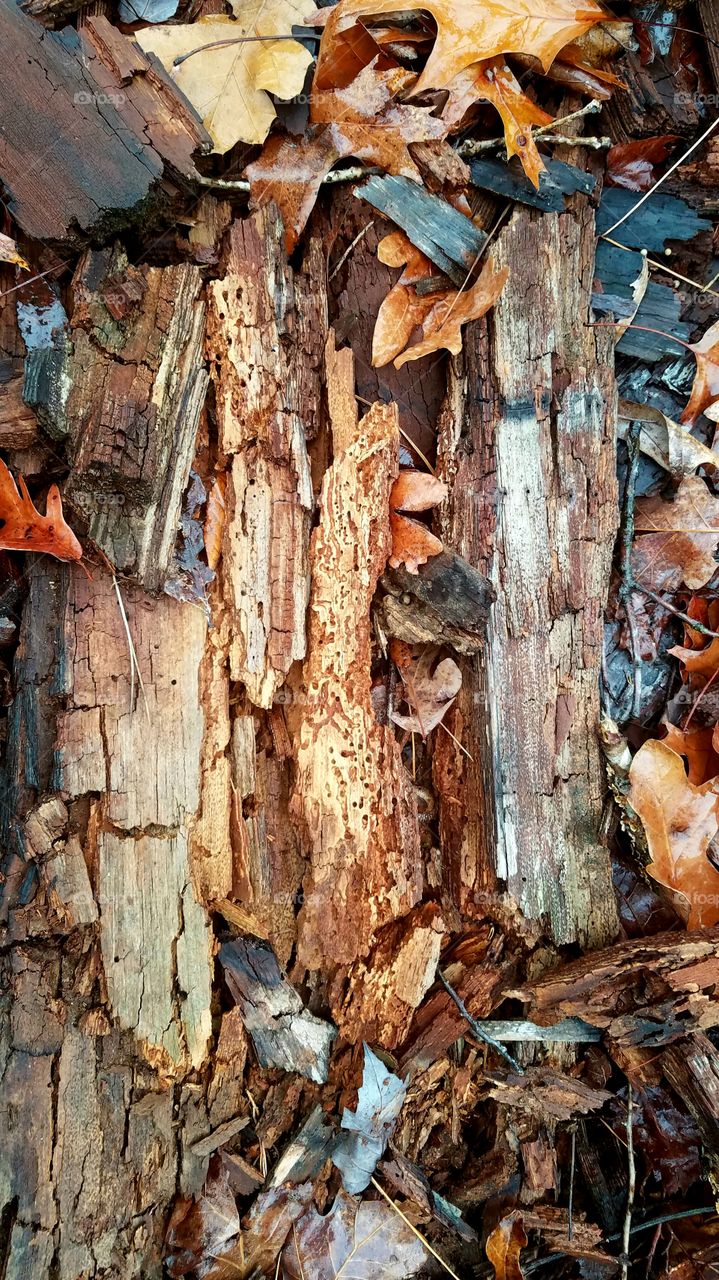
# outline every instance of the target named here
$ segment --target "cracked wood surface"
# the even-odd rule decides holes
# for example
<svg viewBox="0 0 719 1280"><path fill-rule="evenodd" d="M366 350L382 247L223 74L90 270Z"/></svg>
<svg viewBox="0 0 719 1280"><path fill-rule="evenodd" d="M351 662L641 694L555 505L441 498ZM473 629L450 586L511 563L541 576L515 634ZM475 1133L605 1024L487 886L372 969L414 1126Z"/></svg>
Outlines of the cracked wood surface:
<svg viewBox="0 0 719 1280"><path fill-rule="evenodd" d="M562 216L516 211L492 252L496 264L510 266L510 283L487 323L468 327L464 363L445 406L441 452L443 477L450 482L450 515L442 531L448 542L485 572L496 592L484 657L464 663L464 684L447 723L473 758L469 762L445 734L439 740L435 765L440 801L440 824L451 889L466 910L481 902L481 893L503 880L528 918L545 921L555 942L600 946L616 934L616 919L608 853L597 841L605 782L596 731L603 614L617 520L614 430L616 397L608 335L588 327L594 245L593 213L581 196L582 205Z"/></svg>

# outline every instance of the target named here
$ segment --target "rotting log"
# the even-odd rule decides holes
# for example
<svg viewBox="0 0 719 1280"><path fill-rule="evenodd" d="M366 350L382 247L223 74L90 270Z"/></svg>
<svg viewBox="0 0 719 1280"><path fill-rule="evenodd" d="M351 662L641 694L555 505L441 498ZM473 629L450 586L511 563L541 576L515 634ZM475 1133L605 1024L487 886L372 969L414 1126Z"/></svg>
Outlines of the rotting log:
<svg viewBox="0 0 719 1280"><path fill-rule="evenodd" d="M441 473L450 485L450 500L441 531L447 543L484 571L496 593L483 655L463 660L464 684L447 722L470 758L445 734L437 740L435 762L445 874L452 895L465 912L481 910L482 895L502 881L528 918L544 921L554 942L600 946L615 936L616 921L608 855L598 838L605 779L596 733L603 613L617 519L614 433L616 396L609 334L589 327L595 241L593 211L581 195L576 208L562 215L516 210L491 252L496 264L510 267L510 282L488 320L467 327L464 358L456 363L443 415L440 449Z"/></svg>

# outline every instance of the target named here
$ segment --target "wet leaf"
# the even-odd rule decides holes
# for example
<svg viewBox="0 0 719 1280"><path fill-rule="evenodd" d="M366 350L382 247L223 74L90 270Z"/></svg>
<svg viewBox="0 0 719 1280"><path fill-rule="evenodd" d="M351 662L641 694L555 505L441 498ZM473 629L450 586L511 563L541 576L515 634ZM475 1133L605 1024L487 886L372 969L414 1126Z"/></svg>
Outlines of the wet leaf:
<svg viewBox="0 0 719 1280"><path fill-rule="evenodd" d="M643 1084L633 1095L633 1142L644 1167L644 1180L653 1184L660 1183L664 1194L668 1196L687 1191L702 1176L699 1147L700 1137L696 1124L686 1110L678 1108L666 1087ZM620 1102L612 1101L609 1112L609 1122L621 1141L625 1141L626 1127L626 1089L619 1094Z"/></svg>
<svg viewBox="0 0 719 1280"><path fill-rule="evenodd" d="M719 455L705 445L682 427L656 408L620 401L618 431L620 438L625 438L630 420L641 422L640 447L643 452L659 465L666 469L677 483L685 476L693 474L700 466L719 467Z"/></svg>
<svg viewBox="0 0 719 1280"><path fill-rule="evenodd" d="M648 190L656 180L654 169L666 160L678 139L678 135L664 135L615 145L607 153L607 163L606 178L608 185L620 187L639 192Z"/></svg>
<svg viewBox="0 0 719 1280"><path fill-rule="evenodd" d="M521 89L513 73L502 57L483 60L463 70L450 84L448 100L442 113L442 118L453 130L459 127L468 109L478 100L488 101L495 107L502 119L508 158L519 156L525 172L535 187L539 188L539 177L545 167L532 136L531 126L551 123L552 117L536 105Z"/></svg>
<svg viewBox="0 0 719 1280"><path fill-rule="evenodd" d="M665 736L661 740L675 752L686 759L689 781L694 785L701 785L719 775L719 756L713 746L713 727L693 727L688 730L684 730L672 724L667 723ZM678 657L682 657L682 650L678 646L668 652ZM719 665L719 649L715 654L716 665ZM683 651L691 654L695 651ZM712 642L719 646L719 641Z"/></svg>
<svg viewBox="0 0 719 1280"><path fill-rule="evenodd" d="M707 330L700 342L690 345L696 357L697 367L690 399L681 417L682 423L694 424L702 413L719 398L719 320Z"/></svg>
<svg viewBox="0 0 719 1280"><path fill-rule="evenodd" d="M296 1225L282 1255L285 1276L292 1280L373 1280L403 1280L416 1274L427 1261L427 1253L419 1240L397 1213L384 1201L357 1201L341 1189L329 1214L321 1217L314 1208L310 1209Z"/></svg>
<svg viewBox="0 0 719 1280"><path fill-rule="evenodd" d="M419 250L414 246L404 232L397 231L385 236L378 246L377 254L380 261L392 267L404 267L402 274L379 307L372 340L372 367L383 367L405 348L415 329L421 325L440 297L446 297L454 292L450 287L442 291L420 295L411 286L421 279L439 275L438 268Z"/></svg>
<svg viewBox="0 0 719 1280"><path fill-rule="evenodd" d="M509 269L505 267L495 270L492 260L488 259L477 282L465 291L448 294L437 301L424 320L422 327L423 338L394 359L394 368L399 368L406 363L443 349L457 355L462 349L462 325L481 317L494 305L500 295L509 275Z"/></svg>
<svg viewBox="0 0 719 1280"><path fill-rule="evenodd" d="M16 242L8 236L0 233L0 262L4 262L19 266L30 271L29 265L23 256L19 253Z"/></svg>
<svg viewBox="0 0 719 1280"><path fill-rule="evenodd" d="M134 38L144 51L156 54L169 74L195 108L213 140L215 152L223 154L238 142L256 144L264 142L276 115L270 92L285 100L300 94L313 56L296 39L259 41L255 38L290 34L293 24L302 25L315 11L313 0L235 0L235 18L219 16L204 17L193 23L147 27L134 33Z"/></svg>
<svg viewBox="0 0 719 1280"><path fill-rule="evenodd" d="M57 485L51 485L47 495L45 516L41 515L34 506L22 476L18 477L17 486L6 464L0 460L0 550L29 551L49 554L63 561L80 560L83 553L80 543L64 519L60 494Z"/></svg>
<svg viewBox="0 0 719 1280"><path fill-rule="evenodd" d="M674 893L690 929L719 924L719 874L708 860L707 851L717 832L717 798L719 778L698 787L689 782L680 756L663 742L650 740L641 747L634 758L631 768L629 801L643 824L651 859L646 869L649 875Z"/></svg>
<svg viewBox="0 0 719 1280"><path fill-rule="evenodd" d="M365 1190L392 1134L406 1095L407 1086L405 1082L393 1074L365 1043L363 1079L358 1094L357 1105L354 1111L345 1108L340 1125L345 1132L339 1136L333 1155L333 1162L341 1172L345 1190L354 1195Z"/></svg>
<svg viewBox="0 0 719 1280"><path fill-rule="evenodd" d="M418 471L407 470L401 472L394 484L390 496L390 520L392 535L392 550L389 560L390 567L397 568L404 563L409 573L417 574L420 564L426 563L429 558L442 552L443 544L425 525L399 514L402 510L417 511L427 510L443 501L447 493L446 485L434 477Z"/></svg>
<svg viewBox="0 0 719 1280"><path fill-rule="evenodd" d="M310 132L303 138L277 136L270 139L258 159L247 166L245 173L251 184L251 207L258 208L274 199L283 217L288 253L294 247L314 205L322 180L340 159L351 157L382 168L387 172L421 182L421 175L408 150L408 144L442 138L446 132L445 124L431 114L431 109L397 102L397 95L413 85L415 77L401 68L380 71L372 63L346 88L312 94L310 106Z"/></svg>
<svg viewBox="0 0 719 1280"><path fill-rule="evenodd" d="M697 589L707 584L718 567L715 554L719 540L719 499L713 495L704 481L699 476L688 476L681 482L672 502L660 497L640 498L636 504L635 532L642 535L635 539L633 551L635 574L641 584L655 588L676 589L683 581L690 589Z"/></svg>
<svg viewBox="0 0 719 1280"><path fill-rule="evenodd" d="M418 732L425 738L441 721L453 703L461 687L462 681L461 670L451 657L437 662L440 651L436 646L426 646L411 665L403 665L402 672L406 700L412 710L412 714L406 716L392 711L391 721L407 731Z"/></svg>
<svg viewBox="0 0 719 1280"><path fill-rule="evenodd" d="M520 1251L529 1242L523 1226L522 1216L520 1212L515 1211L504 1217L488 1237L485 1248L487 1257L494 1268L495 1280L524 1280L524 1275L520 1263Z"/></svg>
<svg viewBox="0 0 719 1280"><path fill-rule="evenodd" d="M313 1186L310 1181L294 1186L285 1185L261 1191L255 1199L236 1240L221 1253L216 1252L209 1268L202 1272L203 1280L244 1280L261 1275L275 1275L277 1259L296 1221L302 1217L312 1199Z"/></svg>
<svg viewBox="0 0 719 1280"><path fill-rule="evenodd" d="M235 1201L226 1172L218 1159L212 1159L201 1195L196 1199L181 1197L175 1203L165 1234L165 1264L168 1274L173 1277L182 1277L194 1271L226 1246L239 1233L240 1221Z"/></svg>
<svg viewBox="0 0 719 1280"><path fill-rule="evenodd" d="M437 25L437 35L432 51L416 87L418 93L433 89L448 88L455 76L479 60L513 52L529 53L539 58L545 71L565 45L581 36L607 16L595 0L587 0L578 4L573 0L544 0L540 6L533 0L484 0L480 5L473 0L423 0L421 8L433 16ZM332 11L324 29L318 60L318 74L324 74L325 63L334 59L337 36L361 16L397 13L397 0L341 0Z"/></svg>

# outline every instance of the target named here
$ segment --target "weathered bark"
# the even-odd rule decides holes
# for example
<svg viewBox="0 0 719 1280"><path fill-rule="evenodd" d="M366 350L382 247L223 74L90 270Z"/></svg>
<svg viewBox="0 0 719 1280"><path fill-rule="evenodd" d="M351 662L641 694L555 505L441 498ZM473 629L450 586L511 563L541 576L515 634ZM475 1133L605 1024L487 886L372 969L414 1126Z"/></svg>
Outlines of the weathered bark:
<svg viewBox="0 0 719 1280"><path fill-rule="evenodd" d="M444 734L437 743L435 762L447 882L464 911L477 910L483 892L503 880L527 917L544 920L554 941L597 945L612 938L616 928L608 855L597 841L605 779L596 735L603 610L617 519L614 436L615 394L608 336L588 326L594 250L593 214L582 197L580 206L563 216L516 211L491 254L497 263L510 266L510 283L486 324L471 326L445 409L441 450L444 477L450 482L449 514L443 529L446 541L485 571L497 593L483 656L466 661L464 685L448 723L472 760Z"/></svg>

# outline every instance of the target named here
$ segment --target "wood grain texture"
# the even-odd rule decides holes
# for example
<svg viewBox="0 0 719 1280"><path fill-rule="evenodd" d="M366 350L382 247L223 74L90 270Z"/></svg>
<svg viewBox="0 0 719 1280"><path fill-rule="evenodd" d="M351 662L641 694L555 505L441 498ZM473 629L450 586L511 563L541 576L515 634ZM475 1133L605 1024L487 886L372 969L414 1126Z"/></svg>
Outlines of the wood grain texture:
<svg viewBox="0 0 719 1280"><path fill-rule="evenodd" d="M296 739L296 775L293 806L309 861L299 922L299 962L311 969L349 964L368 953L378 929L403 915L421 899L423 881L415 799L392 729L376 722L370 696L370 604L389 551L389 492L398 468L398 427L395 407L375 405L361 422L357 440L337 456L325 476L320 502L319 525L313 535L311 557L312 580L307 655L302 678L304 693Z"/></svg>
<svg viewBox="0 0 719 1280"><path fill-rule="evenodd" d="M442 474L450 484L450 511L442 532L448 542L486 573L496 593L483 662L467 663L462 691L447 723L471 758L471 762L445 734L439 741L436 759L441 831L449 881L467 911L499 877L530 919L544 921L554 941L599 945L614 936L616 923L608 856L597 840L605 778L596 736L603 611L617 521L615 446L616 397L607 334L588 328L594 245L593 214L586 204L563 216L517 211L492 252L495 262L510 267L510 282L487 324L467 326L464 369L449 396L442 429Z"/></svg>

